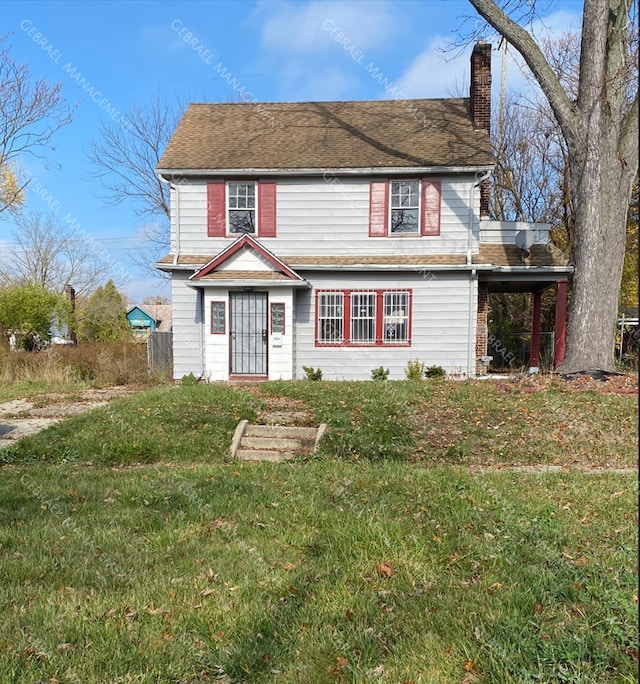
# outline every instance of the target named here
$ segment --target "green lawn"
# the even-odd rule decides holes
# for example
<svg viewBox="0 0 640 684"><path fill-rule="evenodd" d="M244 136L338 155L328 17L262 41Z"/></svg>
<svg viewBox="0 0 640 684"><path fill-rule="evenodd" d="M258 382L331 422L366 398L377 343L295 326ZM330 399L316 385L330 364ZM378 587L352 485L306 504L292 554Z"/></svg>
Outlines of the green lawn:
<svg viewBox="0 0 640 684"><path fill-rule="evenodd" d="M0 682L274 682L451 683L496 682L635 682L637 678L637 483L636 474L542 473L469 469L466 464L542 463L631 465L635 457L636 398L552 390L531 395L479 383L298 383L267 383L255 389L214 386L168 388L114 401L111 405L60 424L1 453L5 466L0 474L0 569L1 573ZM315 421L325 420L333 427L319 454L303 463L245 464L228 460L227 448L238 419L254 419L283 397L309 409Z"/></svg>

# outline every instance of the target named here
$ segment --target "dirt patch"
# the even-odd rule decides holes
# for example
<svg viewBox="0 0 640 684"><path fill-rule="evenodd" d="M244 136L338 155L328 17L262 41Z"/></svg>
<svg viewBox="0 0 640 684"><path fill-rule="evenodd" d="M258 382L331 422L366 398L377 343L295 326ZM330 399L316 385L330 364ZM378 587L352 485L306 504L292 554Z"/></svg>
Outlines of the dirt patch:
<svg viewBox="0 0 640 684"><path fill-rule="evenodd" d="M95 389L83 391L75 391L68 393L54 393L40 396L31 400L17 399L0 404L0 448L10 446L23 437L32 435L64 419L81 414L99 407L106 406L113 399L134 394L135 390L124 387L116 387L99 390Z"/></svg>
<svg viewBox="0 0 640 684"><path fill-rule="evenodd" d="M260 396L266 406L258 412L258 422L263 424L302 427L315 425L314 414L303 401L285 397L268 397Z"/></svg>
<svg viewBox="0 0 640 684"><path fill-rule="evenodd" d="M582 392L591 391L606 394L619 394L633 396L638 396L638 377L631 374L594 372L595 373L577 373L568 375L550 374L545 374L517 376L507 379L493 379L489 376L481 382L490 382L503 391L510 392L516 389L524 393L534 393L552 389L573 392Z"/></svg>

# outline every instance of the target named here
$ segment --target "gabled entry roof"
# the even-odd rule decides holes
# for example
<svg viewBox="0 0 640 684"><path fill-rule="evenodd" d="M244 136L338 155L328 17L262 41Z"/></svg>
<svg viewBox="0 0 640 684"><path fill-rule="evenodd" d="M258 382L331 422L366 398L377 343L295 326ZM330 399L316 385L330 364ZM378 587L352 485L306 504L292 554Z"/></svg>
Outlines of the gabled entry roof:
<svg viewBox="0 0 640 684"><path fill-rule="evenodd" d="M292 287L309 286L308 282L251 236L245 234L237 239L194 273L189 279L193 285L213 285L232 284L239 285L254 284L253 281L258 281L262 285L286 285Z"/></svg>

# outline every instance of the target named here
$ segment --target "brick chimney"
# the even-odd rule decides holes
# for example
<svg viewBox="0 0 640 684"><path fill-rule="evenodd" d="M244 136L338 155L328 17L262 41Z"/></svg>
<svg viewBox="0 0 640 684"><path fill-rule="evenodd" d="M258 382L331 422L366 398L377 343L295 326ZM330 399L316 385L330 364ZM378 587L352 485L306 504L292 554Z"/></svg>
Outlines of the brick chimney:
<svg viewBox="0 0 640 684"><path fill-rule="evenodd" d="M470 111L474 130L485 131L490 135L491 121L491 44L479 40L474 46L471 57L470 102ZM480 192L480 217L488 217L489 199L489 181L485 180L481 185Z"/></svg>
<svg viewBox="0 0 640 684"><path fill-rule="evenodd" d="M490 132L491 116L491 44L480 41L474 46L471 57L471 68L470 91L471 114L474 128Z"/></svg>

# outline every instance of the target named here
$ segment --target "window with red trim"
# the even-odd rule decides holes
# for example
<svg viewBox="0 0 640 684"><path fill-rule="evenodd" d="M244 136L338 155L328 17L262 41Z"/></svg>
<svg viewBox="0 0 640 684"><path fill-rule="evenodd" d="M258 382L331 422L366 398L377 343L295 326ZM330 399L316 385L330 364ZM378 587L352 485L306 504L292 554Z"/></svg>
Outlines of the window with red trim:
<svg viewBox="0 0 640 684"><path fill-rule="evenodd" d="M347 290L345 291L317 291L316 296L316 346L411 346L411 290Z"/></svg>
<svg viewBox="0 0 640 684"><path fill-rule="evenodd" d="M428 179L403 179L379 180L370 182L369 237L436 236L440 235L441 194L441 181Z"/></svg>
<svg viewBox="0 0 640 684"><path fill-rule="evenodd" d="M250 234L262 238L276 236L276 183L269 181L239 181L214 181L207 184L207 233L209 237L229 237L234 238L244 234Z"/></svg>

